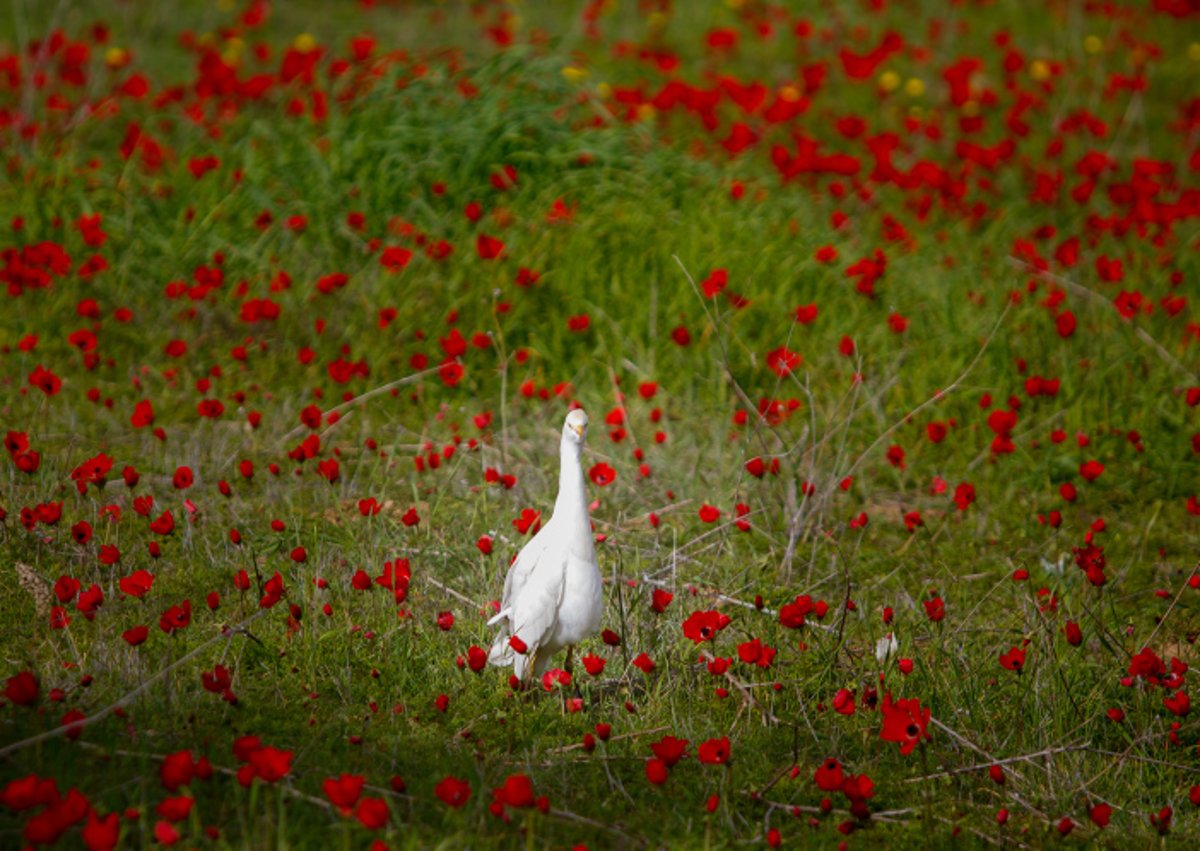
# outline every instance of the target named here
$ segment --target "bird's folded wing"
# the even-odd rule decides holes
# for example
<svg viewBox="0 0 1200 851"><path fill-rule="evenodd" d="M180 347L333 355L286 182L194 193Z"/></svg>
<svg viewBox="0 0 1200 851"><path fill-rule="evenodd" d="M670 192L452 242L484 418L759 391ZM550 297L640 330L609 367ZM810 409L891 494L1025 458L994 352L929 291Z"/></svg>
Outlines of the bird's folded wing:
<svg viewBox="0 0 1200 851"><path fill-rule="evenodd" d="M514 600L520 597L522 590L550 541L550 536L545 534L547 530L544 526L522 549L506 574L501 604L501 611L507 610L511 611Z"/></svg>
<svg viewBox="0 0 1200 851"><path fill-rule="evenodd" d="M509 620L511 634L519 637L532 651L549 638L557 624L559 610L565 586L567 555L565 549L550 546L543 549L521 580L519 587L514 583Z"/></svg>

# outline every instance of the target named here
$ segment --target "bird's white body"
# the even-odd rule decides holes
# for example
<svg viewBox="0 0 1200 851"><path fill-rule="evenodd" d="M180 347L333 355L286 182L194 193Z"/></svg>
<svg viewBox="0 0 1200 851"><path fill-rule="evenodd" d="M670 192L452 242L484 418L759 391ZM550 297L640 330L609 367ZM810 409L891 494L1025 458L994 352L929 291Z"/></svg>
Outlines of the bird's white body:
<svg viewBox="0 0 1200 851"><path fill-rule="evenodd" d="M518 554L507 575L499 613L488 622L502 626L488 657L494 665L513 665L515 675L524 682L530 674L540 675L548 668L551 657L563 648L571 647L598 629L603 611L602 583L594 548L581 461L587 417L580 409L568 414L560 446L560 471L559 490L552 516ZM525 653L517 653L509 642L514 635L527 647Z"/></svg>

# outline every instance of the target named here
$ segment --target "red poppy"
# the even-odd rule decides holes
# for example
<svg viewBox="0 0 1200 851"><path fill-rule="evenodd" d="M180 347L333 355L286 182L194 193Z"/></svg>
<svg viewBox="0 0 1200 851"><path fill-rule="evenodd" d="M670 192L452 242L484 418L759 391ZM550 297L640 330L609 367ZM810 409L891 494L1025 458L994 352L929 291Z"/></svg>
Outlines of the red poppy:
<svg viewBox="0 0 1200 851"><path fill-rule="evenodd" d="M62 384L62 379L53 372L39 364L30 374L28 380L29 384L41 390L46 396L54 396L61 390Z"/></svg>
<svg viewBox="0 0 1200 851"><path fill-rule="evenodd" d="M843 784L844 774L842 765L835 758L828 758L814 771L814 781L821 791L832 792L838 791Z"/></svg>
<svg viewBox="0 0 1200 851"><path fill-rule="evenodd" d="M468 802L471 792L470 784L465 780L451 776L447 776L437 784L434 791L436 796L444 803L453 808L460 808Z"/></svg>
<svg viewBox="0 0 1200 851"><path fill-rule="evenodd" d="M1110 821L1113 809L1109 804L1101 802L1089 808L1088 813L1089 819L1098 827L1102 829L1107 827Z"/></svg>
<svg viewBox="0 0 1200 851"><path fill-rule="evenodd" d="M176 470L173 476L173 484L175 488L180 490L190 488L194 482L194 478L192 470L186 466L179 466Z"/></svg>
<svg viewBox="0 0 1200 851"><path fill-rule="evenodd" d="M194 804L194 798L186 794L165 799L156 806L156 812L163 818L170 822L177 823L187 818Z"/></svg>
<svg viewBox="0 0 1200 851"><path fill-rule="evenodd" d="M535 805L536 799L531 778L524 774L514 774L506 777L502 786L493 790L493 798L505 806L516 808L530 808Z"/></svg>
<svg viewBox="0 0 1200 851"><path fill-rule="evenodd" d="M128 644L133 647L139 646L147 640L149 633L149 628L144 625L138 625L122 632L122 639Z"/></svg>
<svg viewBox="0 0 1200 851"><path fill-rule="evenodd" d="M409 249L397 246L385 248L380 255L380 264L385 268L392 272L399 272L406 268L413 256L413 252Z"/></svg>
<svg viewBox="0 0 1200 851"><path fill-rule="evenodd" d="M536 534L541 525L540 520L541 514L533 509L527 508L522 510L520 517L512 521L513 526L522 534L532 533Z"/></svg>
<svg viewBox="0 0 1200 851"><path fill-rule="evenodd" d="M669 776L669 769L659 758L649 758L645 764L645 772L648 782L654 785L661 785L665 783Z"/></svg>
<svg viewBox="0 0 1200 851"><path fill-rule="evenodd" d="M1094 460L1090 460L1080 465L1080 475L1089 482L1094 481L1104 472L1104 464Z"/></svg>
<svg viewBox="0 0 1200 851"><path fill-rule="evenodd" d="M616 477L616 471L610 466L603 462L599 462L591 467L588 472L589 477L594 484L602 487L612 483Z"/></svg>
<svg viewBox="0 0 1200 851"><path fill-rule="evenodd" d="M1073 548L1074 559L1076 564L1085 574L1090 584L1096 587L1101 587L1106 584L1107 578L1105 573L1106 559L1103 548L1090 543L1080 548Z"/></svg>
<svg viewBox="0 0 1200 851"><path fill-rule="evenodd" d="M279 781L291 772L291 764L293 757L293 752L279 749L269 746L263 746L250 753L248 759L248 764L254 769L254 774L265 782L272 783Z"/></svg>
<svg viewBox="0 0 1200 851"><path fill-rule="evenodd" d="M1186 692L1181 690L1172 695L1163 698L1163 706L1174 715L1180 717L1184 717L1188 715L1190 711L1190 698Z"/></svg>
<svg viewBox="0 0 1200 851"><path fill-rule="evenodd" d="M476 645L471 645L468 649L466 663L470 670L476 673L479 673L486 667L488 654L489 653ZM460 667L463 665L460 660Z"/></svg>
<svg viewBox="0 0 1200 851"><path fill-rule="evenodd" d="M874 795L874 784L870 777L865 774L848 774L843 781L840 791L844 794L851 803L852 812L858 817L866 817L865 802Z"/></svg>
<svg viewBox="0 0 1200 851"><path fill-rule="evenodd" d="M1019 673L1023 670L1027 655L1025 650L1017 647L1013 647L1000 655L999 660L1002 667L1006 669Z"/></svg>
<svg viewBox="0 0 1200 851"><path fill-rule="evenodd" d="M505 246L501 240L481 233L477 238L476 245L478 255L483 259L488 260L498 259L502 256Z"/></svg>
<svg viewBox="0 0 1200 851"><path fill-rule="evenodd" d="M784 604L779 611L779 621L784 627L795 629L803 626L807 615L813 611L814 607L811 597L806 595L796 597L792 603Z"/></svg>
<svg viewBox="0 0 1200 851"><path fill-rule="evenodd" d="M337 459L333 458L319 460L317 467L318 475L332 484L337 482L340 477L340 464Z"/></svg>
<svg viewBox="0 0 1200 851"><path fill-rule="evenodd" d="M81 832L81 838L88 851L110 851L116 847L119 841L121 827L119 813L112 812L102 818L95 809L89 809L87 821Z"/></svg>
<svg viewBox="0 0 1200 851"><path fill-rule="evenodd" d="M790 374L801 365L803 358L798 354L791 351L785 346L781 346L766 353L766 364L777 376L784 377Z"/></svg>
<svg viewBox="0 0 1200 851"><path fill-rule="evenodd" d="M71 527L71 534L77 543L81 545L88 543L92 536L92 526L86 521L80 521Z"/></svg>
<svg viewBox="0 0 1200 851"><path fill-rule="evenodd" d="M365 777L358 775L342 774L337 778L326 778L322 784L322 790L332 804L345 814L358 802L365 784Z"/></svg>
<svg viewBox="0 0 1200 851"><path fill-rule="evenodd" d="M141 599L150 592L150 588L154 585L154 579L149 570L134 570L132 574L122 577L117 584L123 594Z"/></svg>
<svg viewBox="0 0 1200 851"><path fill-rule="evenodd" d="M676 738L670 734L649 745L655 756L659 760L668 768L672 767L682 759L686 754L689 743L687 739Z"/></svg>
<svg viewBox="0 0 1200 851"><path fill-rule="evenodd" d="M390 809L386 800L381 797L362 797L354 811L355 818L366 828L370 830L380 830L386 826L390 817Z"/></svg>
<svg viewBox="0 0 1200 851"><path fill-rule="evenodd" d="M883 719L881 734L882 740L900 743L902 755L909 755L922 740L932 738L926 730L932 713L928 708L922 708L916 698L893 700L891 693L886 692L881 707Z"/></svg>
<svg viewBox="0 0 1200 851"><path fill-rule="evenodd" d="M179 832L168 820L160 820L155 823L153 831L154 838L159 843L165 846L170 847L177 843L182 836Z"/></svg>
<svg viewBox="0 0 1200 851"><path fill-rule="evenodd" d="M67 728L65 735L70 741L78 740L82 734L86 717L84 713L78 709L72 709L65 712L59 722L59 726Z"/></svg>
<svg viewBox="0 0 1200 851"><path fill-rule="evenodd" d="M284 590L282 578L277 570L271 578L264 582L262 588L263 592L259 603L261 609L271 608L279 602L283 595Z"/></svg>
<svg viewBox="0 0 1200 851"><path fill-rule="evenodd" d="M714 298L726 287L728 279L727 269L719 268L712 271L710 275L701 282L701 288L704 294L708 298Z"/></svg>
<svg viewBox="0 0 1200 851"><path fill-rule="evenodd" d="M846 688L841 688L835 694L831 702L832 708L839 714L846 716L851 716L856 712L857 708L854 691Z"/></svg>
<svg viewBox="0 0 1200 851"><path fill-rule="evenodd" d="M510 164L505 164L501 171L494 172L490 175L489 180L493 187L500 191L505 191L517 185L518 173L516 168Z"/></svg>
<svg viewBox="0 0 1200 851"><path fill-rule="evenodd" d="M730 741L727 735L720 738L709 739L699 745L697 752L697 758L701 763L718 765L725 764L730 759Z"/></svg>
<svg viewBox="0 0 1200 851"><path fill-rule="evenodd" d="M39 691L39 683L35 675L30 671L24 670L6 680L4 695L8 701L15 705L28 706L33 704L37 699Z"/></svg>
<svg viewBox="0 0 1200 851"><path fill-rule="evenodd" d="M756 637L750 641L739 644L738 649L738 657L744 664L752 664L762 669L767 669L772 665L777 653L776 648L762 643L761 639Z"/></svg>
<svg viewBox="0 0 1200 851"><path fill-rule="evenodd" d="M160 629L164 632L171 634L188 626L191 620L191 607L190 600L185 599L181 604L172 606L165 611L160 619Z"/></svg>
<svg viewBox="0 0 1200 851"><path fill-rule="evenodd" d="M81 587L81 582L77 579L68 575L63 575L58 578L54 584L53 589L55 595L60 603L66 604L74 600Z"/></svg>
<svg viewBox="0 0 1200 851"><path fill-rule="evenodd" d="M214 693L220 693L226 690L230 687L232 679L232 673L222 665L218 663L212 671L201 671L201 685L207 691Z"/></svg>
<svg viewBox="0 0 1200 851"><path fill-rule="evenodd" d="M173 517L169 510L150 523L150 529L156 534L163 536L169 535L173 532L175 525Z"/></svg>
<svg viewBox="0 0 1200 851"><path fill-rule="evenodd" d="M716 634L731 622L731 618L723 613L713 610L693 612L683 623L682 628L685 636L697 644L714 639Z"/></svg>

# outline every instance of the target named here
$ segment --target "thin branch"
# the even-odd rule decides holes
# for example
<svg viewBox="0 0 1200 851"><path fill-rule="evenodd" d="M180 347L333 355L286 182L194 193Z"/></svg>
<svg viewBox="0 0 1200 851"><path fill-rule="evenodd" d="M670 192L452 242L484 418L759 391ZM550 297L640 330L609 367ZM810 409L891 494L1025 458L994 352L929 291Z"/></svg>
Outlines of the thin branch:
<svg viewBox="0 0 1200 851"><path fill-rule="evenodd" d="M1037 752L1000 759L984 763L979 763L969 766L946 770L904 780L903 783L916 783L934 779L946 778L966 773L979 772L988 769L994 765L1007 765L1022 762L1030 762L1034 760L1061 753L1083 751L1088 750L1090 746L1083 744L1047 748Z"/></svg>
<svg viewBox="0 0 1200 851"><path fill-rule="evenodd" d="M72 732L76 732L105 718L109 715L131 703L144 692L178 668L191 660L220 640L232 641L234 635L245 633L245 628L267 610L263 609L255 613L238 625L204 642L181 658L158 672L126 695L92 715L80 720L59 726L0 748L0 758L35 744Z"/></svg>
<svg viewBox="0 0 1200 851"><path fill-rule="evenodd" d="M1013 265L1035 273L1039 276L1051 280L1096 303L1112 308L1112 303L1102 295L1068 278L1043 270L1038 270L1026 261L1011 256L1007 259ZM1188 368L1176 358L1161 344L1140 326L1130 324L1134 334L1144 343L1156 352L1163 361L1192 380L1199 380L1200 376Z"/></svg>
<svg viewBox="0 0 1200 851"><path fill-rule="evenodd" d="M451 587L429 576L427 572L421 572L423 579L445 593L473 607L477 610L481 610L485 607Z"/></svg>
<svg viewBox="0 0 1200 851"><path fill-rule="evenodd" d="M417 381L436 373L440 370L440 366L430 368L404 377L377 387L363 393L324 412L324 416L341 412L349 407L401 386ZM288 432L276 442L276 448L278 449L305 430L307 426L301 424ZM235 456L231 455L222 466L227 467L232 461Z"/></svg>
<svg viewBox="0 0 1200 851"><path fill-rule="evenodd" d="M671 729L669 725L666 725L640 731L635 731L610 737L607 741L608 743L629 739L658 734ZM580 742L569 745L562 746L545 751L548 754L556 754L569 752L583 748L583 744Z"/></svg>
<svg viewBox="0 0 1200 851"><path fill-rule="evenodd" d="M1012 301L1008 301L1003 310L972 360L962 372L950 385L934 394L924 402L908 412L882 433L866 448L842 474L839 481L852 474L871 453L897 430L926 408L944 399L959 388L980 361L998 332L1011 307ZM835 484L831 482L830 491Z"/></svg>

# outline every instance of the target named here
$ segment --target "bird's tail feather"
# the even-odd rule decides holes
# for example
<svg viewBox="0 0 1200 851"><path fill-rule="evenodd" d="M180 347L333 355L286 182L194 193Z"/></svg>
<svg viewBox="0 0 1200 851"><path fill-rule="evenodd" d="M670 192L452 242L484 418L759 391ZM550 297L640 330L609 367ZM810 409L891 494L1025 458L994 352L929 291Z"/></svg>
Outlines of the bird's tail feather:
<svg viewBox="0 0 1200 851"><path fill-rule="evenodd" d="M525 682L530 673L539 674L545 665L537 665L540 655L536 646L529 649L526 653L519 654L509 644L510 634L507 629L503 629L497 637L491 648L488 658L489 664L502 667L512 664L513 672L519 681Z"/></svg>
<svg viewBox="0 0 1200 851"><path fill-rule="evenodd" d="M511 613L511 607L503 609L486 622L486 626L493 626L505 619L508 618Z"/></svg>
<svg viewBox="0 0 1200 851"><path fill-rule="evenodd" d="M534 660L530 657L537 654L514 654L513 663L513 673L520 682L526 683L531 664Z"/></svg>
<svg viewBox="0 0 1200 851"><path fill-rule="evenodd" d="M504 666L511 664L516 654L509 644L509 634L507 629L503 629L497 637L494 642L489 653L488 660L489 664L497 666Z"/></svg>
<svg viewBox="0 0 1200 851"><path fill-rule="evenodd" d="M500 623L501 627L489 652L488 663L497 666L505 666L511 664L516 653L509 643L511 631L511 624L507 621L511 611L511 607L507 607L499 612L486 622L489 627Z"/></svg>

